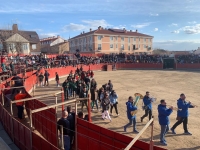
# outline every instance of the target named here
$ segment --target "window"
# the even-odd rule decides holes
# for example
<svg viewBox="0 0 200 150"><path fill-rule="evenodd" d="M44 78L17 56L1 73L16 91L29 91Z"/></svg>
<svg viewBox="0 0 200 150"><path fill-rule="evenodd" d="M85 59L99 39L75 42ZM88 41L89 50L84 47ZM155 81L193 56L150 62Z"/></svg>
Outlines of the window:
<svg viewBox="0 0 200 150"><path fill-rule="evenodd" d="M22 47L23 50L27 50L28 48L27 44L23 44Z"/></svg>
<svg viewBox="0 0 200 150"><path fill-rule="evenodd" d="M98 36L98 40L101 40L102 38L102 36Z"/></svg>
<svg viewBox="0 0 200 150"><path fill-rule="evenodd" d="M101 50L101 44L98 44L98 50Z"/></svg>
<svg viewBox="0 0 200 150"><path fill-rule="evenodd" d="M121 41L124 41L124 37L121 37Z"/></svg>
<svg viewBox="0 0 200 150"><path fill-rule="evenodd" d="M110 48L113 48L113 44L110 44Z"/></svg>
<svg viewBox="0 0 200 150"><path fill-rule="evenodd" d="M128 42L130 43L130 38L128 38Z"/></svg>
<svg viewBox="0 0 200 150"><path fill-rule="evenodd" d="M138 45L138 48L140 48L140 45Z"/></svg>
<svg viewBox="0 0 200 150"><path fill-rule="evenodd" d="M124 50L124 45L122 43L121 47L121 50Z"/></svg>
<svg viewBox="0 0 200 150"><path fill-rule="evenodd" d="M151 42L151 39L149 39L149 42Z"/></svg>
<svg viewBox="0 0 200 150"><path fill-rule="evenodd" d="M146 45L144 45L144 48L146 48Z"/></svg>
<svg viewBox="0 0 200 150"><path fill-rule="evenodd" d="M32 49L36 49L36 44L32 44Z"/></svg>
<svg viewBox="0 0 200 150"><path fill-rule="evenodd" d="M115 38L116 42L118 39L116 36Z"/></svg>
<svg viewBox="0 0 200 150"><path fill-rule="evenodd" d="M140 42L140 37L139 40Z"/></svg>
<svg viewBox="0 0 200 150"><path fill-rule="evenodd" d="M134 41L136 41L136 38L133 38Z"/></svg>
<svg viewBox="0 0 200 150"><path fill-rule="evenodd" d="M133 50L137 49L136 48L135 44L134 46L133 44Z"/></svg>
<svg viewBox="0 0 200 150"><path fill-rule="evenodd" d="M146 42L146 38L144 38L145 43Z"/></svg>
<svg viewBox="0 0 200 150"><path fill-rule="evenodd" d="M130 44L128 47L128 50L130 50Z"/></svg>
<svg viewBox="0 0 200 150"><path fill-rule="evenodd" d="M116 49L118 47L116 43Z"/></svg>
<svg viewBox="0 0 200 150"><path fill-rule="evenodd" d="M111 35L110 40L113 41L113 37Z"/></svg>

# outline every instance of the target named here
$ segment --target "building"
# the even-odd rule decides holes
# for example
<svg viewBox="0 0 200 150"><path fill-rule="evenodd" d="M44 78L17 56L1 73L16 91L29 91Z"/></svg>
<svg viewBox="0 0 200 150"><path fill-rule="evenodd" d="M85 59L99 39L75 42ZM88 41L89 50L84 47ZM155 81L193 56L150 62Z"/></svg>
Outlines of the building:
<svg viewBox="0 0 200 150"><path fill-rule="evenodd" d="M59 54L68 53L69 51L69 45L68 41L62 38L58 35L56 38L55 36L46 38L40 39L41 47L41 52L47 54Z"/></svg>
<svg viewBox="0 0 200 150"><path fill-rule="evenodd" d="M132 53L137 54L146 53L151 54L152 50L153 36L147 35L137 32L137 29L134 33L132 30L128 31L124 28L123 30L117 29L103 29L100 25L97 30L92 31L91 29L88 33L83 32L79 35L70 39L69 38L69 43L70 53L74 53L78 50L82 53L108 53L106 54L113 53Z"/></svg>
<svg viewBox="0 0 200 150"><path fill-rule="evenodd" d="M1 48L1 50L5 51L9 54L22 54L26 55L33 54L39 54L40 52L40 43L38 34L34 31L26 31L18 30L18 25L13 23L12 30L0 30L0 38L1 42L0 42L2 46L0 46Z"/></svg>

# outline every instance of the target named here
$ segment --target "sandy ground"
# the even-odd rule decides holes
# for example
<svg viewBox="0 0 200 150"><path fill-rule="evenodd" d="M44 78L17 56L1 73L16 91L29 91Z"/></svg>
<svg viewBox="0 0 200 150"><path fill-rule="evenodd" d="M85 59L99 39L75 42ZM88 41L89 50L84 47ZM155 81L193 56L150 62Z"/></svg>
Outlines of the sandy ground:
<svg viewBox="0 0 200 150"><path fill-rule="evenodd" d="M99 89L103 84L107 83L110 78L114 86L114 89L117 93L119 97L118 102L119 100L118 108L120 116L116 115L114 109L113 112L112 120L111 124L108 120L105 121L101 119L101 113L95 110L92 114L92 119L93 123L97 124L111 130L124 134L131 137L135 137L137 135L132 133L132 127L128 128L126 134L123 130L123 126L129 122L126 116L126 106L125 104L129 96L134 96L134 93L139 92L137 93L145 94L146 91L150 91L150 94L158 99L153 104L153 115L155 119L154 126L154 140L155 145L161 146L159 143L159 139L160 127L158 121L158 117L157 107L159 103L160 99L165 99L168 105L176 106L176 102L179 97L180 93L185 93L187 101L190 101L194 104L200 106L200 102L198 98L200 97L200 82L199 78L200 72L182 71L171 71L143 70L127 70L123 71L97 72L96 71L94 77L98 84ZM188 110L190 114L189 118L188 129L193 135L191 136L183 134L184 130L182 124L176 128L176 135L171 134L170 130L166 136L166 138L168 145L164 147L171 150L195 150L200 149L200 128L198 127L200 123L199 116L200 111L200 107L199 107ZM45 91L45 94L55 92L60 90L60 88L55 86L55 81L51 81L49 87L40 87L36 89L36 95L42 95ZM140 122L140 118L145 112L141 109L142 103L141 99L138 105L139 110L137 114L137 129L140 131L145 125L149 121L146 117L142 123ZM150 141L150 126L141 137L140 140L148 142ZM170 127L176 122L175 118L176 118L177 113L175 110L170 117ZM48 98L40 100L46 103L51 104L56 103L53 99L49 102ZM61 83L65 80L63 79L65 78L61 79Z"/></svg>

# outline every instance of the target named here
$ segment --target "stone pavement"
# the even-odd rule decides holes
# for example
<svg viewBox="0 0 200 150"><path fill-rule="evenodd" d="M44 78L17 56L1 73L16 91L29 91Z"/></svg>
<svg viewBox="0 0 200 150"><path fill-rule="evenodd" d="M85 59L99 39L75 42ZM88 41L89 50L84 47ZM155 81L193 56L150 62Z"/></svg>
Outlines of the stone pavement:
<svg viewBox="0 0 200 150"><path fill-rule="evenodd" d="M1 123L0 124L0 150L19 150L19 148L15 145L6 132L3 127Z"/></svg>

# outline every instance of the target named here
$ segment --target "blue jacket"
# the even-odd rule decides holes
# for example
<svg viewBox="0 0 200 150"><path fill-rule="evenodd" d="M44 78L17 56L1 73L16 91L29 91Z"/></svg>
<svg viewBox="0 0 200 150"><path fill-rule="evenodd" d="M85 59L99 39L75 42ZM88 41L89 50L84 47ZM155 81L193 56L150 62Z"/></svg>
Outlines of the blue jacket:
<svg viewBox="0 0 200 150"><path fill-rule="evenodd" d="M170 123L169 119L169 115L172 113L172 109L165 108L167 107L164 105L159 104L158 107L158 114L159 124L162 125L168 125Z"/></svg>
<svg viewBox="0 0 200 150"><path fill-rule="evenodd" d="M115 95L111 95L109 96L110 100L111 103L114 104L117 102L118 95L117 94Z"/></svg>
<svg viewBox="0 0 200 150"><path fill-rule="evenodd" d="M183 99L178 99L177 101L177 105L179 109L180 109L182 110L178 110L177 115L179 117L188 117L189 113L188 112L188 108L192 108L194 107L187 102L182 100Z"/></svg>
<svg viewBox="0 0 200 150"><path fill-rule="evenodd" d="M143 101L144 105L149 107L147 108L151 110L152 109L152 105L151 98L150 98L146 96L144 96Z"/></svg>
<svg viewBox="0 0 200 150"><path fill-rule="evenodd" d="M129 101L127 103L126 101L127 109L127 117L129 120L136 117L135 115L133 116L131 115L131 111L137 110L137 107L132 105L134 104L133 103Z"/></svg>

